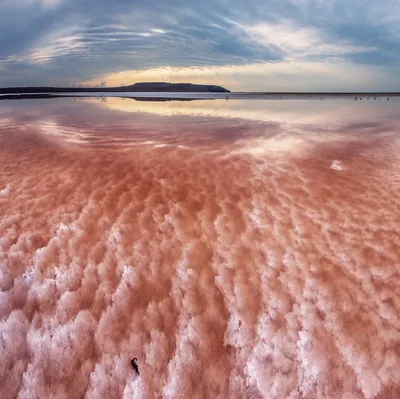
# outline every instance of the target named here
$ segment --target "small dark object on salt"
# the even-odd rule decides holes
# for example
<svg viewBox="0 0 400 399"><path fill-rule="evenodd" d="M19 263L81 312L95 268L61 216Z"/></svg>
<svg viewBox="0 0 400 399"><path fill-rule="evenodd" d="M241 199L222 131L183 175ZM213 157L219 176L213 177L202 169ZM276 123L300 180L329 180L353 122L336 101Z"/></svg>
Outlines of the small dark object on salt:
<svg viewBox="0 0 400 399"><path fill-rule="evenodd" d="M136 362L137 360L137 358L134 358L131 360L131 364L134 370L136 371L137 375L140 375L138 366Z"/></svg>

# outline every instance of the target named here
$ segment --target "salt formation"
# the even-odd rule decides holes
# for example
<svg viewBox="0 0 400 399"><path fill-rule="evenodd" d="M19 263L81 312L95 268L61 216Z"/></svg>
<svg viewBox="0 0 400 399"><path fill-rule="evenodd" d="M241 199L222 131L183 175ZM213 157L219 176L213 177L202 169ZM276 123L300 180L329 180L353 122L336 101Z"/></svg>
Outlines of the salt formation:
<svg viewBox="0 0 400 399"><path fill-rule="evenodd" d="M138 113L126 117L125 123L103 120L94 112L88 116L52 115L23 119L17 111L12 111L0 133L0 378L0 398L83 398L204 398L358 398L396 397L400 379L399 349L400 307L400 244L399 149L398 134L379 134L388 129L383 125L367 135L365 126L345 126L309 136L310 125L294 129L287 125L211 118L144 116ZM329 165L335 159L347 167L340 173ZM130 362L136 356L141 376L136 375ZM305 145L289 146L291 138ZM276 150L280 138L287 143ZM273 138L274 151L268 151Z"/></svg>

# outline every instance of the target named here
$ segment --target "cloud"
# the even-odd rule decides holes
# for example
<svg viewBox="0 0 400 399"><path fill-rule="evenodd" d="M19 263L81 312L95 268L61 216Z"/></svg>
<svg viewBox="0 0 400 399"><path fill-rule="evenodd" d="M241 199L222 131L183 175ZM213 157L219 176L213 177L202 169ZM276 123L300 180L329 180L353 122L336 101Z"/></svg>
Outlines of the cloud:
<svg viewBox="0 0 400 399"><path fill-rule="evenodd" d="M387 65L389 72L400 63L400 23L395 0L379 4L373 1L362 2L358 0L350 3L340 0L329 2L318 0L295 0L279 3L268 0L264 2L249 0L245 4L236 0L229 3L207 0L203 2L189 1L184 4L177 0L172 0L167 3L151 0L138 0L134 5L129 1L88 0L84 2L58 1L16 0L15 6L10 3L0 2L0 64L5 72L0 78L0 85L19 84L30 84L40 81L44 84L65 84L71 81L85 81L94 79L98 76L122 70L150 69L164 66L179 67L217 67L233 65L240 66L260 63L290 61L316 62L330 61L333 67L338 60L361 65Z"/></svg>
<svg viewBox="0 0 400 399"><path fill-rule="evenodd" d="M323 38L324 32L314 27L307 27L297 26L287 21L283 23L264 23L253 26L243 27L250 39L265 46L274 48L287 59L306 59L313 56L324 57L335 57L362 52L369 52L377 50L373 47L364 47L353 45L345 41L337 42Z"/></svg>
<svg viewBox="0 0 400 399"><path fill-rule="evenodd" d="M156 28L152 28L151 31L154 33L165 34L166 32L165 30Z"/></svg>
<svg viewBox="0 0 400 399"><path fill-rule="evenodd" d="M41 47L34 48L27 53L20 56L17 55L8 57L7 62L24 62L34 64L47 63L66 56L80 54L84 51L85 45L79 41L79 36L71 36L53 40L53 44L47 44Z"/></svg>
<svg viewBox="0 0 400 399"><path fill-rule="evenodd" d="M38 6L45 9L55 7L60 5L66 0L14 0L10 5L13 7L27 7Z"/></svg>
<svg viewBox="0 0 400 399"><path fill-rule="evenodd" d="M87 46L83 40L83 36L73 33L77 31L76 27L71 26L66 29L60 29L51 33L51 34L45 36L28 51L21 54L10 55L2 64L16 62L32 64L45 63L56 60L66 56L82 54Z"/></svg>

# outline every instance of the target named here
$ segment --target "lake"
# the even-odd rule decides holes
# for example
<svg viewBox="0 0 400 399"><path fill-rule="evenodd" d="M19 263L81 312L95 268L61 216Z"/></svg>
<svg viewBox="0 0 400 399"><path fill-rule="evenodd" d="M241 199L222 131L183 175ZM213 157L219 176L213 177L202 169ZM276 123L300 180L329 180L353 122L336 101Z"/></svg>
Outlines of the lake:
<svg viewBox="0 0 400 399"><path fill-rule="evenodd" d="M74 398L84 397L209 398L395 397L400 380L399 367L400 345L400 100L392 99L254 100L220 100L153 102L119 98L56 99L5 101L0 102L0 334L1 340L0 397L28 397L32 391L41 397ZM140 375L136 375L129 361L136 357Z"/></svg>

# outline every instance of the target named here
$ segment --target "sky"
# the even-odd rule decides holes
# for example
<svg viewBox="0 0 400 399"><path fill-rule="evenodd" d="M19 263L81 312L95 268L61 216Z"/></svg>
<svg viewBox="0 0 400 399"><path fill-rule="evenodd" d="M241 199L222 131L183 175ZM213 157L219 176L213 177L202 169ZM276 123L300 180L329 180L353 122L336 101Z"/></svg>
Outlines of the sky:
<svg viewBox="0 0 400 399"><path fill-rule="evenodd" d="M0 0L0 87L49 85L66 86L121 86L143 81L189 82L221 85L233 91L253 91L282 90L305 91L400 90L400 0L287 0L283 1L263 0L167 0L21 0Z"/></svg>

